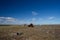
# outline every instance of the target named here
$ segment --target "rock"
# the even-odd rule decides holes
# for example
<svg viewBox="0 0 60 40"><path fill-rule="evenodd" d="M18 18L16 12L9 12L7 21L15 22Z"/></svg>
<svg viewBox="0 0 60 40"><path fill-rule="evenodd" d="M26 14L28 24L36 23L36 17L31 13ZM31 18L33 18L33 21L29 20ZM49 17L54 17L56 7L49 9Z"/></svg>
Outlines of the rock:
<svg viewBox="0 0 60 40"><path fill-rule="evenodd" d="M27 26L29 27L34 27L32 23L29 25Z"/></svg>

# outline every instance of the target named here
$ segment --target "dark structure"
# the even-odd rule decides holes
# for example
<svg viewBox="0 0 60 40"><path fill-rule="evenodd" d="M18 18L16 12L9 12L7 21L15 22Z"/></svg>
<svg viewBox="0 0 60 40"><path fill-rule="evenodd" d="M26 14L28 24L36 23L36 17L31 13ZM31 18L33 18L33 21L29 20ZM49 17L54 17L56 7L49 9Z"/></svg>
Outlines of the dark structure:
<svg viewBox="0 0 60 40"><path fill-rule="evenodd" d="M24 33L18 33L17 31L17 35L22 35Z"/></svg>
<svg viewBox="0 0 60 40"><path fill-rule="evenodd" d="M27 26L29 27L34 27L32 23L29 25Z"/></svg>

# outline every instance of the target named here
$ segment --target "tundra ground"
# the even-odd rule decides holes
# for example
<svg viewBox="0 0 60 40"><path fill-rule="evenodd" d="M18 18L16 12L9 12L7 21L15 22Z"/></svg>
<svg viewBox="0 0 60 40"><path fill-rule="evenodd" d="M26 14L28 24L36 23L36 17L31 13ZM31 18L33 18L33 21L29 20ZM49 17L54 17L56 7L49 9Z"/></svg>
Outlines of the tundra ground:
<svg viewBox="0 0 60 40"><path fill-rule="evenodd" d="M42 26L31 27L23 26L0 26L0 40L60 40L60 25L44 25ZM16 34L19 33L19 35ZM21 35L21 33L22 33L22 34Z"/></svg>

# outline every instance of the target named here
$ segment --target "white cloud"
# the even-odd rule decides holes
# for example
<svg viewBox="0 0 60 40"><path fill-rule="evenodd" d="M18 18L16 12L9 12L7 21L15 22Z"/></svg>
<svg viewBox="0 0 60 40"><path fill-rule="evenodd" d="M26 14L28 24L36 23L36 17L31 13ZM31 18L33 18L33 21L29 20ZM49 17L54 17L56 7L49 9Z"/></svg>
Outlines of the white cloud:
<svg viewBox="0 0 60 40"><path fill-rule="evenodd" d="M30 17L27 21L27 19L18 19L11 17L0 17L0 24L28 24L35 20L35 18L30 19Z"/></svg>
<svg viewBox="0 0 60 40"><path fill-rule="evenodd" d="M55 22L56 21L54 21L56 17L51 17L53 16L46 18L48 19L42 18L37 18L35 17L31 18L19 19L21 20L11 17L0 17L0 24L31 24L29 23L38 24L47 24Z"/></svg>
<svg viewBox="0 0 60 40"><path fill-rule="evenodd" d="M11 17L0 17L0 24L11 24L17 22L15 18Z"/></svg>
<svg viewBox="0 0 60 40"><path fill-rule="evenodd" d="M0 19L2 18L6 18L4 17L0 17Z"/></svg>
<svg viewBox="0 0 60 40"><path fill-rule="evenodd" d="M0 17L1 20L3 20L3 19L7 21L15 21L17 19L10 17Z"/></svg>
<svg viewBox="0 0 60 40"><path fill-rule="evenodd" d="M32 15L36 16L37 14L38 16L38 13L34 11L32 11Z"/></svg>
<svg viewBox="0 0 60 40"><path fill-rule="evenodd" d="M7 22L8 21L12 21L15 22L17 20L14 18L10 17L6 17Z"/></svg>
<svg viewBox="0 0 60 40"><path fill-rule="evenodd" d="M21 20L11 17L0 17L0 24L28 24L33 23L34 24L39 20L36 18L29 18L28 20L26 19L19 19Z"/></svg>
<svg viewBox="0 0 60 40"><path fill-rule="evenodd" d="M51 20L56 18L55 17L50 17L47 19Z"/></svg>

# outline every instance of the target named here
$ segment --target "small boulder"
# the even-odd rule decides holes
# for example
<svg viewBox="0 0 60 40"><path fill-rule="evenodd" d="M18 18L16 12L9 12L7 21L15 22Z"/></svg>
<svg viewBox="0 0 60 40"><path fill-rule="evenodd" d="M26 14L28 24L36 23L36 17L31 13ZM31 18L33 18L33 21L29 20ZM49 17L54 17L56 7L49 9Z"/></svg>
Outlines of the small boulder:
<svg viewBox="0 0 60 40"><path fill-rule="evenodd" d="M17 32L16 34L18 35L22 35L24 33L20 32L22 33Z"/></svg>

